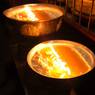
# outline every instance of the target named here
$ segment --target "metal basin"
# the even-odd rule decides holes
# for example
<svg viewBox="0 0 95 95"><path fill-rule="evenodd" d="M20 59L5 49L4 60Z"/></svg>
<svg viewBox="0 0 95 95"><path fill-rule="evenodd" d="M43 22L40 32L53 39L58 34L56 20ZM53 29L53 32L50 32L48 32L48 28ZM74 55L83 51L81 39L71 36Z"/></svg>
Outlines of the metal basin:
<svg viewBox="0 0 95 95"><path fill-rule="evenodd" d="M68 79L78 77L86 74L92 70L95 66L95 61L94 54L86 47L78 43L70 41L60 40L50 40L52 41L47 41L39 44L30 50L27 56L27 60L28 64L32 70L33 70L37 73L43 76L51 78L60 79Z"/></svg>
<svg viewBox="0 0 95 95"><path fill-rule="evenodd" d="M55 32L59 30L61 26L63 15L64 17L64 9L58 6L50 4L24 4L26 5L22 5L10 8L5 10L3 13L7 18L12 21L12 24L11 24L13 28L12 32L17 31L15 32L19 32L21 35L30 36L37 36L46 35L50 33Z"/></svg>

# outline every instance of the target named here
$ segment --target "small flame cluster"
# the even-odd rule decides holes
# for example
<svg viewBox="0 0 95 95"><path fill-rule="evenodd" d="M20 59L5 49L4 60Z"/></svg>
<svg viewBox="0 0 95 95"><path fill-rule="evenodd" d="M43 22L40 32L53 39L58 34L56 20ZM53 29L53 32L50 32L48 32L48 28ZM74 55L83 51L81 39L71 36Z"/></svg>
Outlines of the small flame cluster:
<svg viewBox="0 0 95 95"><path fill-rule="evenodd" d="M29 6L26 6L22 9L24 10L17 11L15 14L15 18L19 20L28 21L38 21L39 20L35 14Z"/></svg>
<svg viewBox="0 0 95 95"><path fill-rule="evenodd" d="M42 51L40 51L36 52L32 60L33 69L34 67L36 70L37 71L40 73L45 75L49 77L60 78L67 78L71 76L71 71L66 62L63 62L60 58L60 57L57 53L52 45L53 44L48 44L48 47L46 48Z"/></svg>
<svg viewBox="0 0 95 95"><path fill-rule="evenodd" d="M32 12L32 11L27 5L24 9L28 17L28 19L32 20L30 21L35 21L39 20L36 16L34 12Z"/></svg>

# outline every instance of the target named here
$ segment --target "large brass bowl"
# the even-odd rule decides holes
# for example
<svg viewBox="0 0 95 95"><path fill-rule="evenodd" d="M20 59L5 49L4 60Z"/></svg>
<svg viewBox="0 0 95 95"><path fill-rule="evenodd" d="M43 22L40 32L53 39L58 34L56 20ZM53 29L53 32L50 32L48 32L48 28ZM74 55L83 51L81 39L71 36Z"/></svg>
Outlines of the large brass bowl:
<svg viewBox="0 0 95 95"><path fill-rule="evenodd" d="M49 4L26 4L24 5L16 6L5 10L3 13L5 16L14 22L12 25L13 26L15 31L18 32L23 35L30 36L36 36L45 35L50 33L55 32L59 30L61 25L63 16L64 16L64 12L63 8L60 7L55 5ZM34 15L31 15L32 14Z"/></svg>
<svg viewBox="0 0 95 95"><path fill-rule="evenodd" d="M86 74L92 70L95 66L95 61L94 54L86 47L85 46L75 42L62 40L50 40L52 41L47 41L39 44L30 50L27 56L27 60L28 64L31 68L32 69L39 74L47 77L58 79L66 79L78 77Z"/></svg>

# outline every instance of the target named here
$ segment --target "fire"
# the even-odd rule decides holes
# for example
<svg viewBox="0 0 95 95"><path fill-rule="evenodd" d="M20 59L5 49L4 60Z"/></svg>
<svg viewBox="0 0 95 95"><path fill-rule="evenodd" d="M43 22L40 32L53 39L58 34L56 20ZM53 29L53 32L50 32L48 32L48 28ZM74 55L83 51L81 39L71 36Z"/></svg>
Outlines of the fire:
<svg viewBox="0 0 95 95"><path fill-rule="evenodd" d="M62 61L60 58L60 57L55 50L52 45L53 44L49 44L50 51L47 52L50 52L51 56L51 58L54 70L53 68L53 72L55 72L59 73L60 77L59 75L59 78L67 77L69 75L70 77L71 73L70 69L67 65L66 67L67 63ZM51 72L52 74L52 71Z"/></svg>
<svg viewBox="0 0 95 95"><path fill-rule="evenodd" d="M55 42L57 43L50 42L50 43L43 44L43 43L39 45L38 45L29 52L27 59L29 64L32 69L40 74L48 77L57 78L71 78L75 77L80 76L87 73L88 72L94 67L94 66L93 62L94 64L93 54L88 51L90 50L85 48L87 47L84 47L79 44L74 44L74 46L71 42L71 44L67 42L68 43L59 43Z"/></svg>
<svg viewBox="0 0 95 95"><path fill-rule="evenodd" d="M39 20L36 16L35 14L30 7L27 6L26 5L24 9L26 14L27 14L27 18L32 21L36 21Z"/></svg>
<svg viewBox="0 0 95 95"><path fill-rule="evenodd" d="M35 65L32 67L39 70L37 71L44 74L44 75L48 75L50 77L51 76L57 78L67 78L71 76L71 71L69 67L65 61L64 63L63 59L62 61L59 55L56 51L51 43L50 43L46 45L43 44L39 47L35 49L36 50L32 52L38 51L34 56L32 61L34 62L34 60L37 61L33 64L37 64ZM44 47L44 48L42 51L41 48L42 48ZM37 66L38 63L38 65L39 65L41 66Z"/></svg>
<svg viewBox="0 0 95 95"><path fill-rule="evenodd" d="M47 21L61 16L63 14L61 12L56 9L46 8L48 7L42 8L44 7L38 7L38 8L31 6L33 7L31 7L27 5L24 6L24 7L20 9L15 11L16 12L13 12L12 18L23 21Z"/></svg>

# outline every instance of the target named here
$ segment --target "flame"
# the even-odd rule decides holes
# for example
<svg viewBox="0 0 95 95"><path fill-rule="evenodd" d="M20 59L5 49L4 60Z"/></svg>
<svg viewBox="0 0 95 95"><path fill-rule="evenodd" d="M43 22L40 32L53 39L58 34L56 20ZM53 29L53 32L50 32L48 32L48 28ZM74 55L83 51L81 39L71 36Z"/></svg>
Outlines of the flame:
<svg viewBox="0 0 95 95"><path fill-rule="evenodd" d="M27 6L26 5L24 9L29 19L29 20L34 21L40 20L36 17L36 16L34 12L33 13L32 9Z"/></svg>
<svg viewBox="0 0 95 95"><path fill-rule="evenodd" d="M51 46L53 45L49 43L47 48L45 48L45 54L44 54L40 51L38 52L39 56L39 61L43 68L45 68L46 71L42 72L45 73L46 72L48 76L51 76L57 78L67 78L71 76L71 71L69 67L68 67L66 62L63 62L60 58L60 57L56 51L55 50L53 46Z"/></svg>
<svg viewBox="0 0 95 95"><path fill-rule="evenodd" d="M57 78L70 78L79 76L84 74L91 70L93 67L94 60L92 60L93 58L92 53L89 53L89 49L88 51L85 47L81 46L78 48L79 47L75 47L73 46L76 45L76 46L79 44L75 44L73 45L71 42L71 45L67 44L69 43L64 43L64 45L68 46L66 47L56 47L56 45L63 45L60 43L51 44L53 43L51 41L50 43L37 45L35 48L34 47L30 53L29 51L28 57L29 61L27 62L31 64L30 65L34 70L35 71L36 71L40 74L48 77ZM58 49L62 49L62 53L63 51L64 53L65 54L61 53L61 50ZM72 48L68 48L69 46ZM70 57L68 60L69 55ZM79 62L76 61L80 60L79 61ZM70 51L68 50L70 49ZM74 51L74 55L73 53ZM85 54L86 52L86 56ZM66 57L65 55L66 53ZM90 60L89 58L90 56ZM31 63L32 62L32 66ZM83 49L80 49L81 48ZM60 55L61 54L63 55ZM32 57L32 60L31 59Z"/></svg>
<svg viewBox="0 0 95 95"><path fill-rule="evenodd" d="M62 61L60 58L60 57L55 50L52 45L53 44L49 44L49 48L52 50L48 52L52 52L50 53L52 54L51 59L53 62L52 62L54 70L53 68L53 72L58 73L59 73L60 76L59 77L61 78L70 76L71 74L70 68L66 66L67 64L67 63Z"/></svg>

